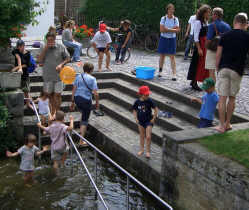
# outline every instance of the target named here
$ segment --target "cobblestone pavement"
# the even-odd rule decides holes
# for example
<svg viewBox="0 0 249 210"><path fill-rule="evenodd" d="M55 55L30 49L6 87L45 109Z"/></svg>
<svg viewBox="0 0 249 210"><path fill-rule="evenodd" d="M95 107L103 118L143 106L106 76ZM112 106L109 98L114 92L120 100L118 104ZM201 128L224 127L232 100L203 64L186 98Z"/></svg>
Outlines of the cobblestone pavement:
<svg viewBox="0 0 249 210"><path fill-rule="evenodd" d="M189 66L191 60L184 61L182 56L176 56L177 81L171 81L171 75L172 75L171 71L169 58L166 57L165 63L163 71L163 77L159 78L156 76L152 81L160 84L167 87L189 95L196 96L200 96L204 93L197 92L191 89L189 83L186 79ZM114 55L112 55L111 68L113 72L124 72L129 73L133 70L135 66L150 66L155 67L158 71L158 65L159 55L156 53L149 53L142 51L132 50L132 55L128 62L122 65L116 65L114 62ZM249 87L249 76L245 75L242 80L240 92L237 96L236 107L235 111L242 114L249 116L249 93L248 95ZM86 56L82 56L81 58L83 62L89 62L93 63L95 67L95 71L97 71L97 64L98 60L97 58L91 59ZM72 64L76 67L77 71L80 71L79 64ZM103 71L105 71L105 57L102 67Z"/></svg>

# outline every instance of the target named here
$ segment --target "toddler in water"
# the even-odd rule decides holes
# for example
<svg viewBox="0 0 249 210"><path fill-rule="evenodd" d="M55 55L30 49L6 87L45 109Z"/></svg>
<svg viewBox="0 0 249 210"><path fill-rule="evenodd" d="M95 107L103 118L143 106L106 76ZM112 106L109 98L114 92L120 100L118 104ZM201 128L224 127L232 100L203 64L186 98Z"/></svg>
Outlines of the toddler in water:
<svg viewBox="0 0 249 210"><path fill-rule="evenodd" d="M26 139L25 141L25 145L20 148L17 152L13 153L9 151L6 152L7 157L14 157L19 155L21 156L21 160L20 169L25 173L24 176L24 181L26 185L27 186L31 186L27 183L33 183L33 176L35 167L34 164L34 156L37 155L37 156L40 155L49 149L49 147L48 146L44 146L42 151L40 151L38 147L35 146L36 140L36 136L35 136L32 134L28 134Z"/></svg>
<svg viewBox="0 0 249 210"><path fill-rule="evenodd" d="M74 117L70 116L70 126L65 125L64 122L64 118L65 114L61 111L57 111L56 113L56 117L55 122L52 123L49 127L45 127L40 123L37 124L38 126L39 127L50 134L51 142L52 140L51 147L51 159L54 161L53 166L56 173L57 173L57 168L58 170L60 164L63 165L65 160L67 156L67 148L66 135L67 131L71 131L73 128L73 118Z"/></svg>
<svg viewBox="0 0 249 210"><path fill-rule="evenodd" d="M50 105L48 96L42 92L41 91L41 96L33 102L38 103L38 111L40 115L41 121L41 123L44 127L46 124L47 121L49 126L50 125L52 118L50 111ZM46 131L43 131L44 136L46 133Z"/></svg>
<svg viewBox="0 0 249 210"><path fill-rule="evenodd" d="M135 102L133 106L133 113L136 121L138 125L140 136L140 150L138 153L139 156L143 154L144 152L144 138L146 138L146 157L150 159L150 152L151 136L152 128L155 122L156 117L158 112L158 108L155 105L151 98L149 98L150 92L149 87L147 86L141 86L138 93L140 97ZM152 116L152 109L154 109L154 113Z"/></svg>

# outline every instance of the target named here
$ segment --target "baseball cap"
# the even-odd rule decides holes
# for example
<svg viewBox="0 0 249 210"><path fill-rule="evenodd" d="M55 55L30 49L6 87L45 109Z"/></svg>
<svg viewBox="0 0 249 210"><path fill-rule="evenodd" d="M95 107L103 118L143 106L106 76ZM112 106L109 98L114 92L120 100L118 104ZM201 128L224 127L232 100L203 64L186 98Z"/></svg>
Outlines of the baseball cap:
<svg viewBox="0 0 249 210"><path fill-rule="evenodd" d="M25 45L25 42L23 40L19 39L16 43L16 47L19 47Z"/></svg>
<svg viewBox="0 0 249 210"><path fill-rule="evenodd" d="M202 87L201 85L201 89L206 90L214 86L215 86L215 84L214 80L210 77L211 78L206 78L203 82Z"/></svg>
<svg viewBox="0 0 249 210"><path fill-rule="evenodd" d="M100 24L99 28L100 32L105 32L106 30L106 24L102 23L103 24Z"/></svg>
<svg viewBox="0 0 249 210"><path fill-rule="evenodd" d="M141 86L139 89L139 90L138 94L143 95L149 95L151 93L149 87L147 86Z"/></svg>

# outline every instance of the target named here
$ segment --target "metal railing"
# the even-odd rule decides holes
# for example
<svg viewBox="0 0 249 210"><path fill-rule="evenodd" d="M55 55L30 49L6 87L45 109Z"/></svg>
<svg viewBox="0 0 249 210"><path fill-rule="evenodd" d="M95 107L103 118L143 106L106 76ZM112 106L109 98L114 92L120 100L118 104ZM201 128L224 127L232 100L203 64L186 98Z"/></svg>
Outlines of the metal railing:
<svg viewBox="0 0 249 210"><path fill-rule="evenodd" d="M82 158L69 133L67 133L67 135L69 139L71 144L76 152L77 155L86 171L89 178L101 200L102 203L107 210L109 209L96 185L97 179L97 153L98 153L108 161L111 163L123 173L126 175L127 181L126 179L127 184L126 201L126 208L129 210L129 191L130 179L132 180L141 187L148 193L154 197L156 199L164 206L171 210L173 210L173 208L147 187L144 185L127 171L100 150L96 147L90 142L79 134L79 133L74 130L72 132L81 139L87 143L90 147L94 149L95 157L95 183L88 169L87 168L85 163ZM38 122L41 122L40 118L35 105L31 98L23 98L26 100L30 100L34 109L34 111L37 117ZM39 148L41 148L40 127L39 129L39 137L38 135Z"/></svg>
<svg viewBox="0 0 249 210"><path fill-rule="evenodd" d="M90 147L94 149L95 155L95 184L97 181L97 153L98 153L108 161L111 163L123 173L126 175L127 179L127 183L126 202L126 208L129 210L129 187L130 179L132 180L141 187L148 193L154 197L156 199L164 206L171 210L173 210L173 208L167 203L152 191L147 187L144 185L127 171L118 164L111 159L110 157L105 154L100 150L96 147L90 142L79 134L79 133L74 130L71 132L73 133L88 144Z"/></svg>
<svg viewBox="0 0 249 210"><path fill-rule="evenodd" d="M88 176L96 191L99 196L102 203L107 210L109 209L104 200L100 192L89 171L78 150L74 143L70 134L68 132L67 135L69 139L71 144L76 152L77 155L79 159L86 171ZM95 179L97 178L96 176ZM72 155L72 152L71 153Z"/></svg>

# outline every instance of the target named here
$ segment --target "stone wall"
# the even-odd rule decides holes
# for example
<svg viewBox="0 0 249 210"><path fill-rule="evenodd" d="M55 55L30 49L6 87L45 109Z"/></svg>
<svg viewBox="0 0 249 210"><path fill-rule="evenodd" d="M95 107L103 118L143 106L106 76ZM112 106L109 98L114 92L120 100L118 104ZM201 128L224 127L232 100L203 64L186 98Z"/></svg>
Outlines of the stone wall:
<svg viewBox="0 0 249 210"><path fill-rule="evenodd" d="M11 116L10 125L13 129L14 127L13 131L14 131L16 136L20 137L20 140L23 140L24 132L23 118L24 114L23 108L24 106L24 95L22 91L20 90L17 90L13 91L7 91L5 92L6 96L6 100L5 102L7 106L9 112Z"/></svg>
<svg viewBox="0 0 249 210"><path fill-rule="evenodd" d="M249 210L249 170L233 161L216 155L208 151L198 143L191 143L177 144L176 141L165 137L163 156L163 162L161 174L160 195L168 201L175 204L176 209L191 210Z"/></svg>

